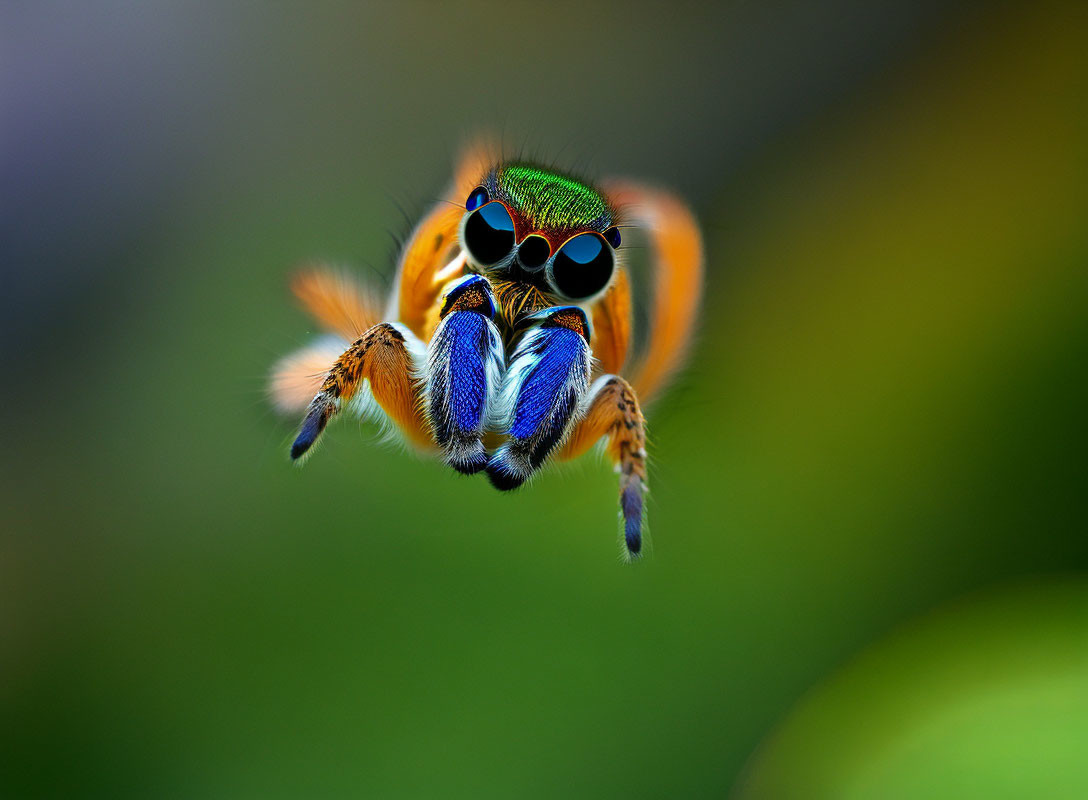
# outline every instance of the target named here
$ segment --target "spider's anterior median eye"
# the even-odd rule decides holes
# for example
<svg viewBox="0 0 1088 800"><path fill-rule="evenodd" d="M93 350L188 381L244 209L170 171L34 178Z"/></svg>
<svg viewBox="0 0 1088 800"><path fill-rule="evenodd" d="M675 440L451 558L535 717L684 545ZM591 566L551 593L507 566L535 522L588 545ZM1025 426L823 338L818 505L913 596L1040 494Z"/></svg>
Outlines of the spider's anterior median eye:
<svg viewBox="0 0 1088 800"><path fill-rule="evenodd" d="M487 190L482 187L476 187L470 194L466 202L466 210L473 211L488 202L489 198Z"/></svg>
<svg viewBox="0 0 1088 800"><path fill-rule="evenodd" d="M526 237L519 246L518 253L518 260L523 267L534 272L544 266L550 255L550 245L544 237L535 234Z"/></svg>
<svg viewBox="0 0 1088 800"><path fill-rule="evenodd" d="M560 249L555 257L552 268L552 280L555 287L560 293L571 299L582 299L590 297L603 289L610 281L614 266L613 257L602 236L596 233L583 233L568 240Z"/></svg>
<svg viewBox="0 0 1088 800"><path fill-rule="evenodd" d="M482 265L496 264L511 253L515 239L513 222L505 206L501 202L495 201L486 203L473 211L466 222L464 231L465 245L473 258Z"/></svg>

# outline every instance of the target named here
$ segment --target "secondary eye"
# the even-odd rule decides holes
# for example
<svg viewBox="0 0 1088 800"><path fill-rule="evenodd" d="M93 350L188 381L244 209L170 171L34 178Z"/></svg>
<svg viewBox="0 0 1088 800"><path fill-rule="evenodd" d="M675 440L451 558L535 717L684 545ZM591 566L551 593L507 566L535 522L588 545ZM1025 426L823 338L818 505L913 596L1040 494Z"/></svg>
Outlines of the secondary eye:
<svg viewBox="0 0 1088 800"><path fill-rule="evenodd" d="M476 187L470 194L466 202L466 210L473 211L488 202L489 198L487 190L482 187Z"/></svg>
<svg viewBox="0 0 1088 800"><path fill-rule="evenodd" d="M545 265L550 255L550 245L544 237L537 235L531 235L526 237L520 245L518 251L518 260L524 268L534 271Z"/></svg>
<svg viewBox="0 0 1088 800"><path fill-rule="evenodd" d="M609 228L604 232L604 236L613 249L616 249L620 247L621 241L620 230L614 226Z"/></svg>
<svg viewBox="0 0 1088 800"><path fill-rule="evenodd" d="M515 238L513 222L508 211L501 202L495 201L485 204L473 211L465 224L464 243L474 260L485 266L497 263L510 254L513 247Z"/></svg>
<svg viewBox="0 0 1088 800"><path fill-rule="evenodd" d="M603 289L610 281L614 266L612 254L601 235L596 233L585 233L574 237L566 242L557 253L553 262L551 275L553 284L560 293L571 299L582 299L590 297Z"/></svg>

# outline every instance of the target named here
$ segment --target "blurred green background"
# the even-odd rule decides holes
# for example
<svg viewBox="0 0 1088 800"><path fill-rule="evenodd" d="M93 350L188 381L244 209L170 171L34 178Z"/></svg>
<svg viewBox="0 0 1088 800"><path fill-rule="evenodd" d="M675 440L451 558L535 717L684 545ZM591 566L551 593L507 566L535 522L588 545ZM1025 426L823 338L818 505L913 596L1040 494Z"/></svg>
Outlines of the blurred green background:
<svg viewBox="0 0 1088 800"><path fill-rule="evenodd" d="M0 239L4 454L0 486L0 797L1088 797L1088 15L1083 4L842 3L815 4L480 4L7 3L0 13ZM313 332L286 292L286 276L301 259L322 258L388 276L396 241L444 187L457 146L481 129L595 175L628 174L672 186L692 201L707 233L708 287L699 342L684 376L648 413L652 440L651 557L631 568L619 564L614 475L591 457L509 497L378 443L376 432L341 423L302 471L286 460L293 422L276 419L262 397L267 366Z"/></svg>

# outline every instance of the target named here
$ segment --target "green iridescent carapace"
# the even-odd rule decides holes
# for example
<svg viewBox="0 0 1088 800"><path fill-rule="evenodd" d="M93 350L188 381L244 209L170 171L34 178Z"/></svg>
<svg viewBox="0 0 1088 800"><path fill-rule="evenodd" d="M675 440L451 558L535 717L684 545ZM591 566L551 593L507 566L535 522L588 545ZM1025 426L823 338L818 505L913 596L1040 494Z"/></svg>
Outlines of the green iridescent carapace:
<svg viewBox="0 0 1088 800"><path fill-rule="evenodd" d="M493 186L489 187L494 196L506 200L538 230L559 230L579 228L590 228L602 231L613 223L613 211L600 192L582 181L546 168L526 163L505 164L491 175Z"/></svg>

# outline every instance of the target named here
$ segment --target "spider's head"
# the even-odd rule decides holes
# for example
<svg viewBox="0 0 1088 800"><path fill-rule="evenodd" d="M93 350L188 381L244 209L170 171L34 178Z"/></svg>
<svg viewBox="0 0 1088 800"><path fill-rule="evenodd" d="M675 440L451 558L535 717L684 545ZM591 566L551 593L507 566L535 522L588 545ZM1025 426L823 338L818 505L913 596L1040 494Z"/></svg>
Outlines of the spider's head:
<svg viewBox="0 0 1088 800"><path fill-rule="evenodd" d="M551 298L577 304L587 303L608 288L616 268L615 250L621 242L614 209L600 191L581 181L549 169L525 163L507 163L491 169L467 197L459 236L472 268L498 280L530 285Z"/></svg>

